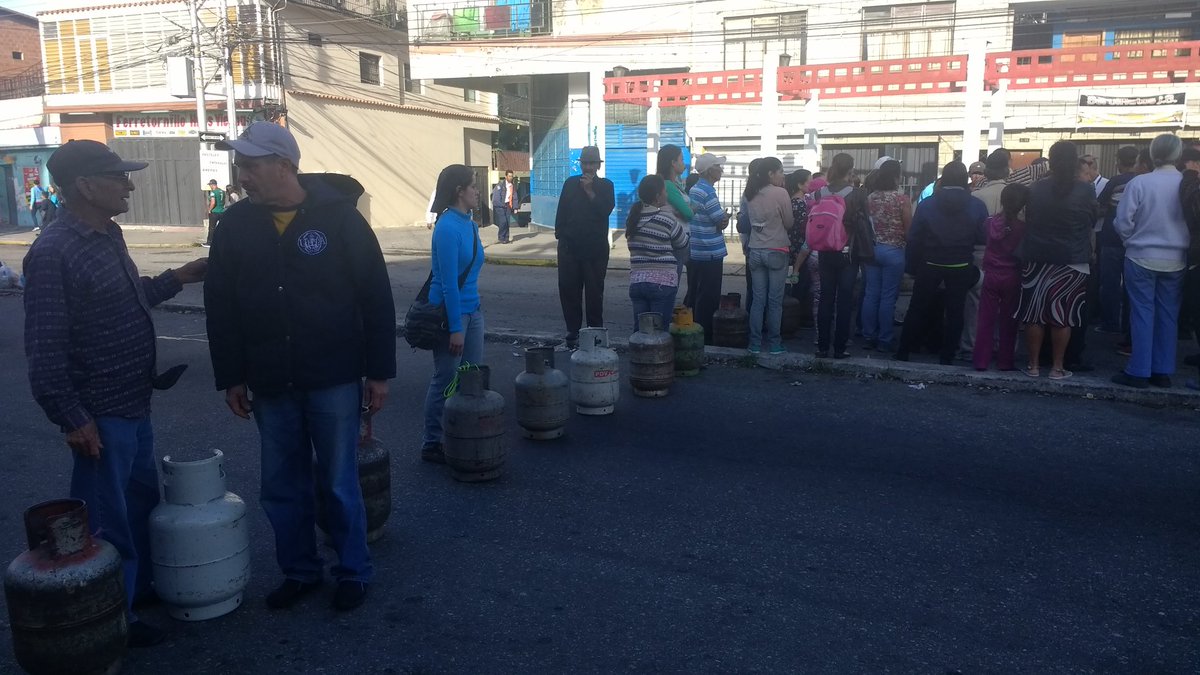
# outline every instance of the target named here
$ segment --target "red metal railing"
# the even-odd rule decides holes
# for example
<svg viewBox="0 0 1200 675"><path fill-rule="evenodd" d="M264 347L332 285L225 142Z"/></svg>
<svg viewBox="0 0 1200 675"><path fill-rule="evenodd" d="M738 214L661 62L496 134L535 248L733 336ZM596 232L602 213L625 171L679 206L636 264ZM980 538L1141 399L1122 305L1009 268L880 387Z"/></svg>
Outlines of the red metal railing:
<svg viewBox="0 0 1200 675"><path fill-rule="evenodd" d="M605 102L622 102L648 105L651 98L659 98L661 107L668 107L709 104L732 104L758 101L761 97L762 83L762 69L739 70L605 78Z"/></svg>
<svg viewBox="0 0 1200 675"><path fill-rule="evenodd" d="M1024 89L1193 83L1200 82L1200 41L1171 43L1015 51L991 53L986 56L985 76L987 85L994 88L1002 78L1008 80L1008 89ZM815 91L822 98L842 98L949 93L962 91L966 83L967 56L966 55L796 66L779 69L778 91L784 100L808 100ZM606 101L648 105L650 97L659 97L661 107L754 102L761 99L762 70L755 69L712 72L606 78Z"/></svg>
<svg viewBox="0 0 1200 675"><path fill-rule="evenodd" d="M812 92L818 92L821 98L839 98L943 93L962 91L966 80L966 57L958 55L936 57L811 65L783 68L779 70L779 90L786 98L809 99Z"/></svg>
<svg viewBox="0 0 1200 675"><path fill-rule="evenodd" d="M1000 79L1007 79L1009 89L1032 89L1083 86L1115 86L1141 84L1175 84L1187 82L1200 82L1200 41L1186 42L1030 50L987 54L987 83L994 88Z"/></svg>

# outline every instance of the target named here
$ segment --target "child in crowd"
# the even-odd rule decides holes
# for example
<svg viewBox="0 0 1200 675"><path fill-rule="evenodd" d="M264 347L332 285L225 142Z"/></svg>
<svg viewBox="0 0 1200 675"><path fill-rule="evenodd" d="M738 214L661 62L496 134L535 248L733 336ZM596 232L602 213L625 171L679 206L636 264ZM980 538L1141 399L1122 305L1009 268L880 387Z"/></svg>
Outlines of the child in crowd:
<svg viewBox="0 0 1200 675"><path fill-rule="evenodd" d="M987 369L993 353L993 337L997 332L999 342L996 349L996 367L1002 371L1015 371L1014 354L1019 322L1014 317L1019 302L1021 290L1021 264L1013 254L1024 235L1025 224L1020 218L1028 200L1029 188L1021 183L1009 183L1001 193L1001 212L990 217L985 224L987 240L983 264L984 278L978 315L977 336L973 354L973 364L976 370L982 371Z"/></svg>

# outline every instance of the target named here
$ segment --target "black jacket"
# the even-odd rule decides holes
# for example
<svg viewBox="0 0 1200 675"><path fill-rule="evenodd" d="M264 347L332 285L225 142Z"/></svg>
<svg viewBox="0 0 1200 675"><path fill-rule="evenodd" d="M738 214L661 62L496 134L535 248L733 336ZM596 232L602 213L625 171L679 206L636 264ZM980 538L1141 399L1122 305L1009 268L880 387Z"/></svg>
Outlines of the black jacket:
<svg viewBox="0 0 1200 675"><path fill-rule="evenodd" d="M1200 264L1200 174L1193 170L1188 170L1183 172L1179 191L1182 209L1190 234L1190 244L1188 252L1188 265Z"/></svg>
<svg viewBox="0 0 1200 675"><path fill-rule="evenodd" d="M1069 193L1064 196L1056 193L1052 178L1043 178L1032 185L1026 208L1026 231L1015 255L1026 263L1046 263L1066 265L1090 263L1092 255L1091 234L1097 217L1098 207L1094 186L1089 182L1075 181Z"/></svg>
<svg viewBox="0 0 1200 675"><path fill-rule="evenodd" d="M943 187L918 204L906 243L906 267L915 274L921 263L930 263L938 265L957 265L973 263L975 246L986 242L984 224L989 215L986 205L963 188Z"/></svg>
<svg viewBox="0 0 1200 675"><path fill-rule="evenodd" d="M354 205L364 190L358 182L346 176L313 174L299 176L307 196L284 233L278 235L270 209L246 199L235 204L223 214L214 233L204 290L209 346L218 390L245 383L255 392L276 393L290 389L311 390L352 382L360 378L385 379L395 377L395 314L389 277L377 238Z"/></svg>
<svg viewBox="0 0 1200 675"><path fill-rule="evenodd" d="M589 198L580 183L580 176L571 176L564 183L559 200L555 223L555 237L576 254L585 257L607 256L609 248L608 237L609 217L615 206L615 193L612 181L597 176L593 182L594 198Z"/></svg>

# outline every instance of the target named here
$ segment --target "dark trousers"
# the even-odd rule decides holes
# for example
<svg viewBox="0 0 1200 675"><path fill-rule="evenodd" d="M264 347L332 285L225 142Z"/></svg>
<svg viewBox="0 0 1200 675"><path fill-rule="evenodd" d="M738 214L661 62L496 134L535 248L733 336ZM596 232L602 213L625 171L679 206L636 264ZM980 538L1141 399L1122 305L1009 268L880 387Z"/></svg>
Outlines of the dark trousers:
<svg viewBox="0 0 1200 675"><path fill-rule="evenodd" d="M722 290L723 274L723 259L709 261L688 261L687 266L687 289L684 304L692 309L695 321L703 327L706 343L712 343L712 315L717 311Z"/></svg>
<svg viewBox="0 0 1200 675"><path fill-rule="evenodd" d="M854 304L854 287L857 276L858 266L851 261L848 256L837 252L821 252L818 258L821 290L820 291L818 311L818 351L827 351L830 347L830 335L832 326L834 352L839 353L845 351L848 340Z"/></svg>
<svg viewBox="0 0 1200 675"><path fill-rule="evenodd" d="M577 339L586 312L587 327L604 327L603 306L604 283L608 261L608 253L607 248L601 255L591 256L582 256L572 250L572 246L567 242L560 240L558 244L558 274L560 301L569 339Z"/></svg>
<svg viewBox="0 0 1200 675"><path fill-rule="evenodd" d="M498 229L498 241L503 242L509 241L510 234L509 233L511 214L510 210L505 206L501 205L493 208L493 220Z"/></svg>
<svg viewBox="0 0 1200 675"><path fill-rule="evenodd" d="M964 305L967 293L978 283L979 269L971 265L959 268L948 268L925 264L917 270L909 309L905 319L901 338L900 353L907 354L918 349L922 330L932 311L935 296L939 288L945 287L944 308L943 339L940 348L940 360L944 363L951 363L960 343L964 319Z"/></svg>
<svg viewBox="0 0 1200 675"><path fill-rule="evenodd" d="M218 213L210 213L208 215L208 225L206 241L207 245L212 243L213 233L222 214Z"/></svg>

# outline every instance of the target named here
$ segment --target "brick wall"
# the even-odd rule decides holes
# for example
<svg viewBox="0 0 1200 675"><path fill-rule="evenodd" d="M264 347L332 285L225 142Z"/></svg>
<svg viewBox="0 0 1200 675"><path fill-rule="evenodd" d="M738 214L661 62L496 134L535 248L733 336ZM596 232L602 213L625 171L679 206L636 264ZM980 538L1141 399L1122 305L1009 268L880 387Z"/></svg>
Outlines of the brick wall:
<svg viewBox="0 0 1200 675"><path fill-rule="evenodd" d="M27 74L41 74L41 53L39 31L35 20L9 15L0 15L0 79ZM13 52L20 52L24 59L17 60L13 58Z"/></svg>

